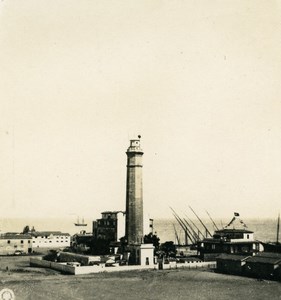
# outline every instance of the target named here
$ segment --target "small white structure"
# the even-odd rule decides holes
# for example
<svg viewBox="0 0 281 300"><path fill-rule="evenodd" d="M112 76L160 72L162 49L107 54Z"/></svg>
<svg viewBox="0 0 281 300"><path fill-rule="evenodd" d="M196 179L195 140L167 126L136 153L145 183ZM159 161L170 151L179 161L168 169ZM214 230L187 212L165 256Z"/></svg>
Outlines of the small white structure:
<svg viewBox="0 0 281 300"><path fill-rule="evenodd" d="M37 248L61 248L70 247L70 234L66 233L63 233L59 231L46 231L38 232L40 231L36 231L31 233L30 233L32 237L32 247L34 251Z"/></svg>
<svg viewBox="0 0 281 300"><path fill-rule="evenodd" d="M141 266L150 265L154 265L154 248L153 244L141 244L140 247L140 264Z"/></svg>
<svg viewBox="0 0 281 300"><path fill-rule="evenodd" d="M118 241L123 237L125 236L125 213L123 211L119 211L117 214L117 221L118 219L117 228L117 241Z"/></svg>

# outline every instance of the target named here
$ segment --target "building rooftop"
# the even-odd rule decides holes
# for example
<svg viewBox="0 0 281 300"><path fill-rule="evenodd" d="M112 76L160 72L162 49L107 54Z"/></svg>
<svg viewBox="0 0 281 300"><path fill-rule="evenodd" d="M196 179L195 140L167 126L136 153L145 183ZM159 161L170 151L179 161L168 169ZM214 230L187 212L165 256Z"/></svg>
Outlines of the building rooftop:
<svg viewBox="0 0 281 300"><path fill-rule="evenodd" d="M37 231L29 233L33 236L46 236L55 235L66 236L70 236L70 234L68 233L63 233L59 231Z"/></svg>
<svg viewBox="0 0 281 300"><path fill-rule="evenodd" d="M222 254L218 256L217 259L227 260L238 261L243 261L250 257L250 256L237 255L227 254Z"/></svg>
<svg viewBox="0 0 281 300"><path fill-rule="evenodd" d="M280 264L281 262L281 258L266 257L258 256L252 256L254 257L249 257L247 260L247 262L253 263L270 264Z"/></svg>
<svg viewBox="0 0 281 300"><path fill-rule="evenodd" d="M230 229L243 230L247 228L247 226L240 217L239 213L234 213L234 217L231 220L224 228L225 229Z"/></svg>
<svg viewBox="0 0 281 300"><path fill-rule="evenodd" d="M223 240L223 244L248 244L259 243L259 241L255 240L237 239L225 239L227 240ZM201 241L201 242L215 244L221 244L222 242L222 240L213 238L206 238Z"/></svg>
<svg viewBox="0 0 281 300"><path fill-rule="evenodd" d="M253 233L253 231L251 231L245 228L226 228L219 230L215 231L215 234L226 233Z"/></svg>
<svg viewBox="0 0 281 300"><path fill-rule="evenodd" d="M100 214L116 214L121 213L125 214L125 211L105 211Z"/></svg>
<svg viewBox="0 0 281 300"><path fill-rule="evenodd" d="M281 253L264 252L263 252L259 252L255 255L260 257L275 258L280 258L281 260Z"/></svg>
<svg viewBox="0 0 281 300"><path fill-rule="evenodd" d="M6 233L1 235L0 234L0 239L32 239L31 235L27 234L13 233Z"/></svg>

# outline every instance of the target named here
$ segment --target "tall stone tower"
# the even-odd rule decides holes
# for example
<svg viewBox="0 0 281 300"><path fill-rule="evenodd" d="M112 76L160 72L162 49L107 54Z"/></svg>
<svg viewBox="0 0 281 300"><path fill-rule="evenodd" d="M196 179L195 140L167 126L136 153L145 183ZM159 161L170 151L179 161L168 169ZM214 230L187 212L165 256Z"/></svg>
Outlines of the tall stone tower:
<svg viewBox="0 0 281 300"><path fill-rule="evenodd" d="M134 245L141 244L143 240L143 199L142 176L142 158L143 152L141 148L140 141L140 135L139 139L135 139L130 141L130 146L126 152L127 156L127 172L126 195L126 237L128 245Z"/></svg>

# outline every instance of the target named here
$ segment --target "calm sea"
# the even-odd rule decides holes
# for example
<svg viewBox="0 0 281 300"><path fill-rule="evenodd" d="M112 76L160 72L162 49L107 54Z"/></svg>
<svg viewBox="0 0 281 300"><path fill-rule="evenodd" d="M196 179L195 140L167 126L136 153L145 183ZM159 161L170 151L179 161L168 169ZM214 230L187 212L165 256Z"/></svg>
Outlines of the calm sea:
<svg viewBox="0 0 281 300"><path fill-rule="evenodd" d="M78 233L82 230L86 230L88 232L92 232L92 220L85 219L85 221L88 225L84 227L76 227L74 224L76 220L70 219L48 218L35 219L25 218L12 219L2 218L0 220L0 233L11 232L21 232L25 225L34 226L37 231L60 231L72 234ZM244 223L246 224L248 229L254 232L255 239L262 241L276 241L276 237L277 219L243 219ZM184 241L184 236L183 231L177 223L175 219L154 219L154 230L160 239L160 242L171 241L176 242L175 233L175 229L182 244ZM204 224L208 227L209 231L213 234L214 228L210 220L203 220ZM222 221L220 220L214 220L219 228L226 225L229 220ZM203 233L202 226L197 220L193 220Z"/></svg>
<svg viewBox="0 0 281 300"><path fill-rule="evenodd" d="M88 226L81 227L74 226L75 220L71 219L48 218L34 219L14 219L0 218L0 233L11 232L21 232L25 225L34 226L37 231L60 231L72 234L78 233L82 230L86 230L88 232L92 232L92 220L85 220ZM276 241L276 237L277 219L245 219L244 222L249 230L253 231L256 239L263 241ZM175 231L176 231L181 243L184 243L184 236L183 231L177 223L175 219L154 219L154 230L160 239L160 242L171 241L176 242ZM208 227L209 231L213 234L214 226L210 220L203 220L204 224ZM229 220L222 221L220 220L214 220L218 227L221 228L226 225ZM193 220L203 233L202 225L197 220Z"/></svg>
<svg viewBox="0 0 281 300"><path fill-rule="evenodd" d="M248 230L254 231L254 238L258 240L266 242L269 241L276 241L277 229L277 219L243 219L244 224L246 224ZM161 238L161 242L168 240L176 242L175 236L175 228L177 233L180 238L180 242L183 243L184 241L184 236L183 231L174 219L156 219L154 222L154 231L156 231L158 236ZM215 229L211 221L207 220L203 220L203 222L210 232L213 233ZM227 225L230 220L225 220L223 221L214 219L217 226L220 229ZM202 229L202 225L197 221L193 220L193 221L202 232L206 231Z"/></svg>

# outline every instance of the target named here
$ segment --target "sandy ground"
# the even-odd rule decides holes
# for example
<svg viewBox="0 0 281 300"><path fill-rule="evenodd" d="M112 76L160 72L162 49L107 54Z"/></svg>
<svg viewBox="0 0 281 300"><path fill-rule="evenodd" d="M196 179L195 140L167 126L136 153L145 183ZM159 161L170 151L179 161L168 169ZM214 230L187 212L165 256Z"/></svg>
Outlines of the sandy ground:
<svg viewBox="0 0 281 300"><path fill-rule="evenodd" d="M37 268L29 268L29 257L0 257L0 290L4 288L9 288L13 290L17 299L32 299L36 300L45 299L281 299L281 283L272 281L259 281L255 279L218 274L212 271L203 269L195 270L137 271L74 276L70 275L64 275L52 270ZM5 270L8 264L9 270Z"/></svg>

